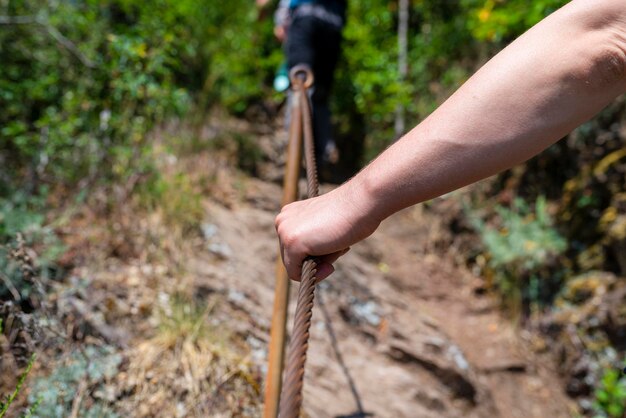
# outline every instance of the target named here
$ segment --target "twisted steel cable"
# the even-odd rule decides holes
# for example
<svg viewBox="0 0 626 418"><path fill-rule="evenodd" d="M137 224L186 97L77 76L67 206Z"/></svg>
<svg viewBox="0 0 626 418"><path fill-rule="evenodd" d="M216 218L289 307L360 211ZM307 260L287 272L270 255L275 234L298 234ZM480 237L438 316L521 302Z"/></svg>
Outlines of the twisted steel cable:
<svg viewBox="0 0 626 418"><path fill-rule="evenodd" d="M292 334L289 345L287 363L280 401L279 418L297 418L300 413L303 398L302 394L304 373L308 344L316 282L317 264L314 259L306 259L303 265ZM300 94L296 94L296 99L300 100L304 138L305 160L309 198L319 196L319 187L314 150L314 142L311 117L311 109L307 92L313 81L313 75L308 67L302 66L295 66L291 72L292 86Z"/></svg>

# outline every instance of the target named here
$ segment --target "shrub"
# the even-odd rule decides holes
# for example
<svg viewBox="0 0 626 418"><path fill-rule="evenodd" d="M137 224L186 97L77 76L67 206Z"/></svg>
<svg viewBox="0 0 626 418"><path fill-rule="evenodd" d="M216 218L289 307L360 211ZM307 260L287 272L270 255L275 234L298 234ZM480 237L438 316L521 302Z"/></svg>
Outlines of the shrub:
<svg viewBox="0 0 626 418"><path fill-rule="evenodd" d="M595 392L594 408L597 414L595 418L622 418L626 412L626 376L623 376L620 370L612 369L606 369L602 378L600 386Z"/></svg>
<svg viewBox="0 0 626 418"><path fill-rule="evenodd" d="M3 274L0 283L0 300L7 300L12 299L18 302L29 298L36 281L34 277L45 280L54 277L56 272L55 260L64 251L64 246L55 234L53 228L45 222L43 204L44 198L29 197L23 193L18 192L6 199L0 198L0 270Z"/></svg>
<svg viewBox="0 0 626 418"><path fill-rule="evenodd" d="M166 224L170 227L180 227L183 233L187 233L192 231L197 230L205 215L204 209L201 202L201 196L196 186L190 177L184 172L167 173L163 172L155 176L146 184L140 190L140 199L143 205L152 210L159 210L161 213Z"/></svg>
<svg viewBox="0 0 626 418"><path fill-rule="evenodd" d="M545 198L538 198L533 208L520 198L516 198L511 208L496 206L494 211L498 216L489 223L470 214L473 224L479 234L485 249L488 273L495 275L497 286L501 292L507 305L517 311L523 306L537 306L546 296L551 297L551 292L541 292L547 282L562 278L558 271L562 268L557 265L558 258L566 250L566 240L553 228L553 222L547 211Z"/></svg>
<svg viewBox="0 0 626 418"><path fill-rule="evenodd" d="M122 359L112 347L104 347L88 346L81 350L73 352L67 361L53 369L49 376L37 379L32 385L29 396L30 405L39 404L32 417L52 418L69 416L74 402L81 383L94 392L102 388L105 381L116 375ZM92 397L85 397L85 403L79 405L80 409L78 416L85 417L101 417L114 418L119 416L108 406L105 399L98 400L96 395L96 401L92 401Z"/></svg>

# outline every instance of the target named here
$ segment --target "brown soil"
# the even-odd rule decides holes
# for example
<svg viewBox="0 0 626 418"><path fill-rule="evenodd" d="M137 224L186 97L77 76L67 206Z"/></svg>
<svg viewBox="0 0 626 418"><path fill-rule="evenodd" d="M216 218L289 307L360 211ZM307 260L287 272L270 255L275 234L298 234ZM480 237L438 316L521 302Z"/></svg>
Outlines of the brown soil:
<svg viewBox="0 0 626 418"><path fill-rule="evenodd" d="M78 292L69 280L55 295L57 313L78 344L111 344L125 360L114 379L90 383L89 391L78 395L76 405L89 404L88 393L106 392L106 402L125 416L150 417L260 416L273 300L274 266L277 250L273 219L279 209L280 185L235 173L231 161L205 151L184 160L186 170L203 187L205 218L201 233L189 237L166 226L159 213L141 214L128 207L105 219L87 209L61 232L69 248L73 276L89 278L88 287ZM440 417L563 418L576 413L547 354L536 353L538 337L516 328L511 320L503 318L493 297L478 294L481 280L454 262L456 251L445 247L447 206L439 204L429 209L419 206L390 217L372 237L357 245L336 264L337 272L317 287L304 389L304 415L310 417ZM48 373L64 361L51 353L47 362L36 367L34 378ZM180 314L171 313L174 298L182 293L193 306L179 304ZM264 178L279 178L280 168L272 163ZM293 316L297 284L293 285L290 312ZM271 142L273 134L269 128L260 144Z"/></svg>
<svg viewBox="0 0 626 418"><path fill-rule="evenodd" d="M511 321L502 317L494 300L488 296L479 296L475 290L478 279L464 268L455 267L450 254L432 249L429 244L440 223L437 211L413 208L393 216L371 237L358 245L338 262L336 273L318 287L313 317L304 391L304 410L307 417L489 417L518 418L571 417L575 411L549 361L533 351L533 336L515 328ZM200 254L191 262L198 287L212 287L229 296L246 316L245 324L234 324L256 348L259 367L264 367L273 298L273 272L276 247L273 219L278 209L279 186L258 180L248 180L241 202L227 206L214 202L207 202L210 222L217 228L212 242L229 250L218 262L211 254ZM292 288L291 314L295 307L295 284Z"/></svg>

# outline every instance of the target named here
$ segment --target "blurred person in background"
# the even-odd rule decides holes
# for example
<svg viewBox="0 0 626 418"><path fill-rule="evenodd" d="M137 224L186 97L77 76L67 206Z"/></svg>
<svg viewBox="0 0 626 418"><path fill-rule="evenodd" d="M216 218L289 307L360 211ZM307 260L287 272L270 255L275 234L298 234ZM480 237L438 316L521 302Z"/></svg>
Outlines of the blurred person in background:
<svg viewBox="0 0 626 418"><path fill-rule="evenodd" d="M283 43L287 60L287 71L299 64L304 64L313 70L314 84L311 94L315 143L315 151L319 172L323 178L329 165L337 162L338 156L337 148L333 136L329 100L335 69L341 52L342 32L346 18L346 0L281 0L274 15L274 35ZM262 8L266 6L269 0L257 0L257 5Z"/></svg>

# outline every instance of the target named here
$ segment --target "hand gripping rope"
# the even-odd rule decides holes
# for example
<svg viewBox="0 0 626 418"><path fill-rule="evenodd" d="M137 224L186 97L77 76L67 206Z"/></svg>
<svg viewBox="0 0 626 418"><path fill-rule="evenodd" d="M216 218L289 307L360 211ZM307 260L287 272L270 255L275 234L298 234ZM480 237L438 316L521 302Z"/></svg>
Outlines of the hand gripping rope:
<svg viewBox="0 0 626 418"><path fill-rule="evenodd" d="M284 385L281 385L285 327L287 306L288 284L281 283L281 278L287 281L283 265L278 266L278 271L270 347L268 375L265 400L264 418L275 418L279 411L279 418L298 418L301 409L304 372L315 288L317 267L315 260L308 258L303 264L294 322L288 353L287 364L284 376ZM314 142L308 89L313 83L313 74L307 66L299 65L291 70L290 77L294 93L291 116L288 158L283 199L283 204L291 203L297 195L297 184L301 155L300 148L303 135L308 192L309 198L318 196L319 190L314 149ZM280 392L280 402L277 409Z"/></svg>

